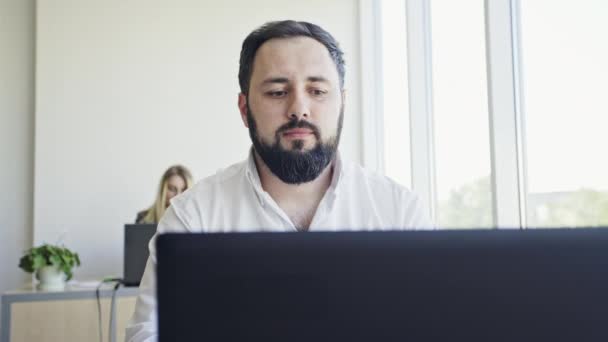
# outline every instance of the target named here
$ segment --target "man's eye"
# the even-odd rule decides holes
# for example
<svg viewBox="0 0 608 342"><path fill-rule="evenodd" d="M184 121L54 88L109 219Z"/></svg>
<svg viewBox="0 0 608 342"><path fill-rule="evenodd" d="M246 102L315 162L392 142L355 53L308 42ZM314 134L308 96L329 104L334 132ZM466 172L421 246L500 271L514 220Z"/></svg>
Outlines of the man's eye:
<svg viewBox="0 0 608 342"><path fill-rule="evenodd" d="M286 95L288 93L285 91L269 91L271 92L267 92L267 96L268 95L272 97L282 97Z"/></svg>
<svg viewBox="0 0 608 342"><path fill-rule="evenodd" d="M313 89L312 91L311 89L311 93L316 96L321 96L326 94L327 92L328 91L317 89Z"/></svg>

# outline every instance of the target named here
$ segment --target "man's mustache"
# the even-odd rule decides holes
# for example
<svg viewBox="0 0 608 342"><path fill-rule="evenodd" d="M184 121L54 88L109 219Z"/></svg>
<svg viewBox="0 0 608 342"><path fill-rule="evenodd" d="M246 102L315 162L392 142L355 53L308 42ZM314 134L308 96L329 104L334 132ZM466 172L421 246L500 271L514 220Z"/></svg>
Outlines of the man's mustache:
<svg viewBox="0 0 608 342"><path fill-rule="evenodd" d="M320 140L320 132L318 128L313 124L307 121L303 120L301 120L293 119L278 128L275 135L278 137L280 137L282 133L289 130L297 128L305 128L310 129L317 139L318 140Z"/></svg>

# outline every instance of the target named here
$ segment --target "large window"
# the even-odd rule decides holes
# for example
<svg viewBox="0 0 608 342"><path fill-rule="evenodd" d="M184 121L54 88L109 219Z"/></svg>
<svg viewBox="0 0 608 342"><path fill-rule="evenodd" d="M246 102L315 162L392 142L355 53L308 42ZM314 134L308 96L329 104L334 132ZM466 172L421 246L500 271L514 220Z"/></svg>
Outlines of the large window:
<svg viewBox="0 0 608 342"><path fill-rule="evenodd" d="M604 100L605 82L608 78L608 43L604 36L608 29L608 3L601 0L562 1L552 0L519 1L515 0L382 0L378 14L382 28L381 34L384 137L382 149L385 173L421 194L440 228L547 227L608 225L608 161L604 157L604 131L608 124L608 103ZM418 145L423 146L423 153L413 153Z"/></svg>
<svg viewBox="0 0 608 342"><path fill-rule="evenodd" d="M386 175L411 188L410 137L408 89L406 23L405 1L384 1L381 10L381 25L383 51L382 55L382 64L383 96L382 101L384 129L383 142L385 151L384 168Z"/></svg>
<svg viewBox="0 0 608 342"><path fill-rule="evenodd" d="M608 160L606 156L608 117L608 103L606 99L606 81L608 77L608 20L608 2L601 0L560 1L552 0L521 1L521 45L525 131L525 146L527 154L527 207L528 227L608 225Z"/></svg>
<svg viewBox="0 0 608 342"><path fill-rule="evenodd" d="M436 0L431 2L430 15L432 58L432 79L435 150L437 208L436 223L443 228L470 228L491 227L493 223L490 181L491 171L485 52L485 33L483 0Z"/></svg>

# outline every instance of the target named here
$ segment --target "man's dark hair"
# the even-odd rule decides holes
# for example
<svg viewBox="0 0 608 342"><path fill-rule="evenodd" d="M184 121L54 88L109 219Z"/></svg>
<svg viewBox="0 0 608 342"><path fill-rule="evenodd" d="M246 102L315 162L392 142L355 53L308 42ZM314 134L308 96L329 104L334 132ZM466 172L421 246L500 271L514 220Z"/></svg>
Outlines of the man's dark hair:
<svg viewBox="0 0 608 342"><path fill-rule="evenodd" d="M303 37L309 37L316 40L325 46L329 52L331 57L335 64L339 75L341 90L344 85L345 65L343 57L343 52L340 48L338 43L329 32L314 24L301 21L286 20L284 21L276 21L267 23L250 33L244 41L242 47L240 58L239 75L238 75L240 87L243 94L248 94L253 68L254 59L257 51L262 44L271 39L278 38Z"/></svg>

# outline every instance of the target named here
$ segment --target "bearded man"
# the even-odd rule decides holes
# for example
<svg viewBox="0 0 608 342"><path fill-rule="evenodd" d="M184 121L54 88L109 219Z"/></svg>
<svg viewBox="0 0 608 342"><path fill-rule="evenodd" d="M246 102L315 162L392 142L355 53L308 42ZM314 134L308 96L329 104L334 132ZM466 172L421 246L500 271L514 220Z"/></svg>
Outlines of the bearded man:
<svg viewBox="0 0 608 342"><path fill-rule="evenodd" d="M288 20L268 23L250 33L243 43L240 57L238 106L243 123L248 129L253 144L247 160L229 167L201 181L192 188L174 199L158 225L158 233L171 232L275 232L416 229L430 228L431 224L415 195L392 180L341 160L338 150L344 114L345 92L344 88L345 66L342 51L337 42L327 31L313 24ZM153 341L157 340L155 285L156 257L154 239L150 243L150 254L140 287L135 313L127 329L127 341Z"/></svg>

